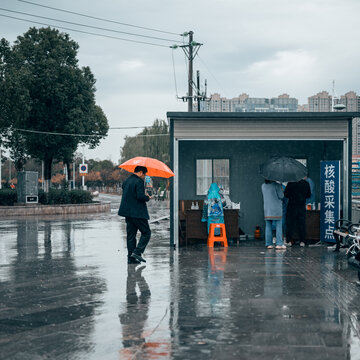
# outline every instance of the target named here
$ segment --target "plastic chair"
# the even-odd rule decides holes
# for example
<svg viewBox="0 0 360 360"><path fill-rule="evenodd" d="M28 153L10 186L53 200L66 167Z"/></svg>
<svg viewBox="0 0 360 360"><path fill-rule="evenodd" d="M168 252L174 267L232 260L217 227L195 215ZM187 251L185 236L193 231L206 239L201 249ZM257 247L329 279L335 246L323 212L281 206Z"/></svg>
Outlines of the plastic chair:
<svg viewBox="0 0 360 360"><path fill-rule="evenodd" d="M208 239L207 243L208 247L214 247L214 242L220 242L222 243L224 247L228 247L228 244L226 234L225 224L213 223L211 224L210 225ZM215 236L215 229L220 229L220 234L219 236Z"/></svg>

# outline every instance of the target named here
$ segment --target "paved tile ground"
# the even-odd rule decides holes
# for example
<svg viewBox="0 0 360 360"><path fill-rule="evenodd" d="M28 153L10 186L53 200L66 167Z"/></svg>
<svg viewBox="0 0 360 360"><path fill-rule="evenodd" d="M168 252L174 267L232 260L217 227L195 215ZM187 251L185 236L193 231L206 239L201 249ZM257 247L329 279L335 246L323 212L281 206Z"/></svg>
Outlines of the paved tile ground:
<svg viewBox="0 0 360 360"><path fill-rule="evenodd" d="M261 242L243 242L227 249L217 248L210 252L204 243L174 251L169 248L168 222L152 224L152 239L146 252L147 266L127 266L126 261L125 224L116 214L119 197L107 197L113 201L112 213L66 218L0 219L0 359L265 359L360 359L360 289L357 270L348 267L344 253L336 254L324 247L310 248L292 248L285 251L266 250ZM153 219L169 213L165 202L153 202L150 209Z"/></svg>

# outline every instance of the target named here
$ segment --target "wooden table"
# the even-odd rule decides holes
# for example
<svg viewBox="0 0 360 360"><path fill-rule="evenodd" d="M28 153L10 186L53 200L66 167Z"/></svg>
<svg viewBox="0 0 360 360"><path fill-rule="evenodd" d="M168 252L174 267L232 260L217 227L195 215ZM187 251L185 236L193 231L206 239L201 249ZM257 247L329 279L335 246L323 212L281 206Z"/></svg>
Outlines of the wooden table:
<svg viewBox="0 0 360 360"><path fill-rule="evenodd" d="M207 239L208 236L207 231L207 222L201 222L202 214L202 210L186 210L185 213L186 241L189 239ZM238 214L239 210L235 209L224 209L224 217L227 236L229 238L239 238L238 218Z"/></svg>

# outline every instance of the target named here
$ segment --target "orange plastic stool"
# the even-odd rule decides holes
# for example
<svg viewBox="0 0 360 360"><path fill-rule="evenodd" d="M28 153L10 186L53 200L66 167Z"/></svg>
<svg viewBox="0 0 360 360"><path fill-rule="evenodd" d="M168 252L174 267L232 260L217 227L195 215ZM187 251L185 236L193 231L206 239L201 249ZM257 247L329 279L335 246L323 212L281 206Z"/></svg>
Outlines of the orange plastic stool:
<svg viewBox="0 0 360 360"><path fill-rule="evenodd" d="M207 243L208 247L214 247L214 242L220 242L222 243L224 247L228 247L228 244L226 234L225 224L213 223L211 224L210 225L208 239ZM215 231L215 228L220 228L220 236L216 236L214 235Z"/></svg>

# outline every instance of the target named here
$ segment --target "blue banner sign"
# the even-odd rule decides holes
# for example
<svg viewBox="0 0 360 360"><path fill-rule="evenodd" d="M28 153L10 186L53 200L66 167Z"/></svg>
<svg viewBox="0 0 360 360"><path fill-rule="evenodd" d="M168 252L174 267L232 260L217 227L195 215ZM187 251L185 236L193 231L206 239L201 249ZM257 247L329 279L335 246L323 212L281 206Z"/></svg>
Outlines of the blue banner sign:
<svg viewBox="0 0 360 360"><path fill-rule="evenodd" d="M335 243L336 241L333 235L333 231L335 227L335 223L340 217L340 161L321 161L320 168L321 173L320 180L321 195L320 216L320 237L321 241Z"/></svg>

